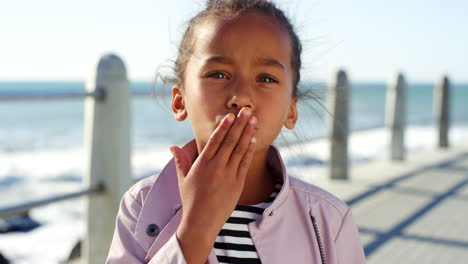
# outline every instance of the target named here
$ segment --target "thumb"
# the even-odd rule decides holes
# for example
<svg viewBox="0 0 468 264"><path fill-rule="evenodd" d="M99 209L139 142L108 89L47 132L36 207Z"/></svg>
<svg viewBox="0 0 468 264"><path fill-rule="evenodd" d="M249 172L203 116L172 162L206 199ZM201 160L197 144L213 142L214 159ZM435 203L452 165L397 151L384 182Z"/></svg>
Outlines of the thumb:
<svg viewBox="0 0 468 264"><path fill-rule="evenodd" d="M174 157L175 164L179 180L186 177L189 171L191 166L191 162L189 160L186 153L180 148L176 146L171 146L170 149Z"/></svg>

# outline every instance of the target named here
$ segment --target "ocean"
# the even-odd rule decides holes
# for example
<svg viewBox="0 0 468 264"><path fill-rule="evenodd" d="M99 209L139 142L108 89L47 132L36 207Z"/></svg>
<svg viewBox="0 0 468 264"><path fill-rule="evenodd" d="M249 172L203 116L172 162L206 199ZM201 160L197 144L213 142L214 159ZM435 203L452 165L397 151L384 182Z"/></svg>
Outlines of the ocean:
<svg viewBox="0 0 468 264"><path fill-rule="evenodd" d="M0 101L0 207L44 196L78 189L81 185L84 166L83 131L84 101L80 98L55 101ZM133 96L131 103L132 178L137 179L157 173L171 158L168 146L181 145L193 137L189 121L179 122L174 120L170 108L169 88L157 86L156 92L164 91L165 96ZM29 232L16 232L0 234L0 253L16 263L57 263L65 259L72 247L84 232L82 200L74 200L33 210L30 216L42 225ZM295 131L283 131L275 143L283 154L286 166L294 173L304 167L314 167L317 174L325 173L328 156L328 142L326 138L327 117L325 84L305 83L319 99L299 102L299 120ZM384 127L386 83L352 83L350 95L350 156L351 164L388 157L388 133ZM433 92L434 84L410 83L407 92L407 117L406 148L409 153L435 147L436 135L433 123ZM468 141L468 84L454 84L451 93L451 119L450 142L454 144ZM0 82L0 94L13 93L68 91L84 91L84 82ZM149 91L153 88L151 82L130 82L131 89L135 91ZM303 180L312 180L316 175L309 175ZM50 247L54 251L44 255Z"/></svg>

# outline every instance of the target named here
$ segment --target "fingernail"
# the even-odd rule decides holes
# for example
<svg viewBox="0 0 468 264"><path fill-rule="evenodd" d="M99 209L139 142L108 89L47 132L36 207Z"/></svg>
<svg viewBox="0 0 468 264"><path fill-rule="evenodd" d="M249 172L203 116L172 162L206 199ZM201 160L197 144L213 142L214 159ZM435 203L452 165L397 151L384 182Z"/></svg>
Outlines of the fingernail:
<svg viewBox="0 0 468 264"><path fill-rule="evenodd" d="M252 110L250 108L246 107L245 106L241 112L244 116L250 116L252 112Z"/></svg>
<svg viewBox="0 0 468 264"><path fill-rule="evenodd" d="M226 118L226 119L228 122L232 122L234 120L235 116L231 113L229 113Z"/></svg>
<svg viewBox="0 0 468 264"><path fill-rule="evenodd" d="M255 125L256 123L256 118L255 117L251 117L249 121L250 126L251 125Z"/></svg>

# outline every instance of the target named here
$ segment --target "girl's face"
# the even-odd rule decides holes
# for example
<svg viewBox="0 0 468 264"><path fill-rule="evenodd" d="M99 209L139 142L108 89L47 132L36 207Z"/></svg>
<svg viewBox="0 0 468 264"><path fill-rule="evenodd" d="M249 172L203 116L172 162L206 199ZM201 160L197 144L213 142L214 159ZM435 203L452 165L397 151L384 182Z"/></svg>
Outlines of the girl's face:
<svg viewBox="0 0 468 264"><path fill-rule="evenodd" d="M180 121L189 116L200 153L212 133L226 114L231 113L236 114L244 107L250 107L257 120L256 140L257 138L256 151L266 150L278 135L283 125L292 130L297 119L296 98L292 98L293 86L293 70L291 66L291 47L289 36L276 21L267 16L256 13L251 13L231 19L224 19L217 17L209 18L196 28L192 54L186 65L185 80L181 87L177 86L173 87L173 95L172 106L176 119Z"/></svg>

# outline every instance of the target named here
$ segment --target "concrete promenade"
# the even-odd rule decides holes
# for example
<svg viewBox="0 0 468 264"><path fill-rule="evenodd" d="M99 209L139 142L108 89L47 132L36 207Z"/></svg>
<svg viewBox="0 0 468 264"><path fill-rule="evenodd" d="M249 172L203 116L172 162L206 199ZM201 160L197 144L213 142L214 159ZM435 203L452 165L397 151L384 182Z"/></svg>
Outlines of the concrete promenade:
<svg viewBox="0 0 468 264"><path fill-rule="evenodd" d="M346 181L320 179L312 183L332 192L350 205L360 230L361 238L369 264L402 263L468 263L468 145L451 147L447 150L430 150L417 153L408 153L406 161L394 163L387 161L375 161L350 168L350 180Z"/></svg>

